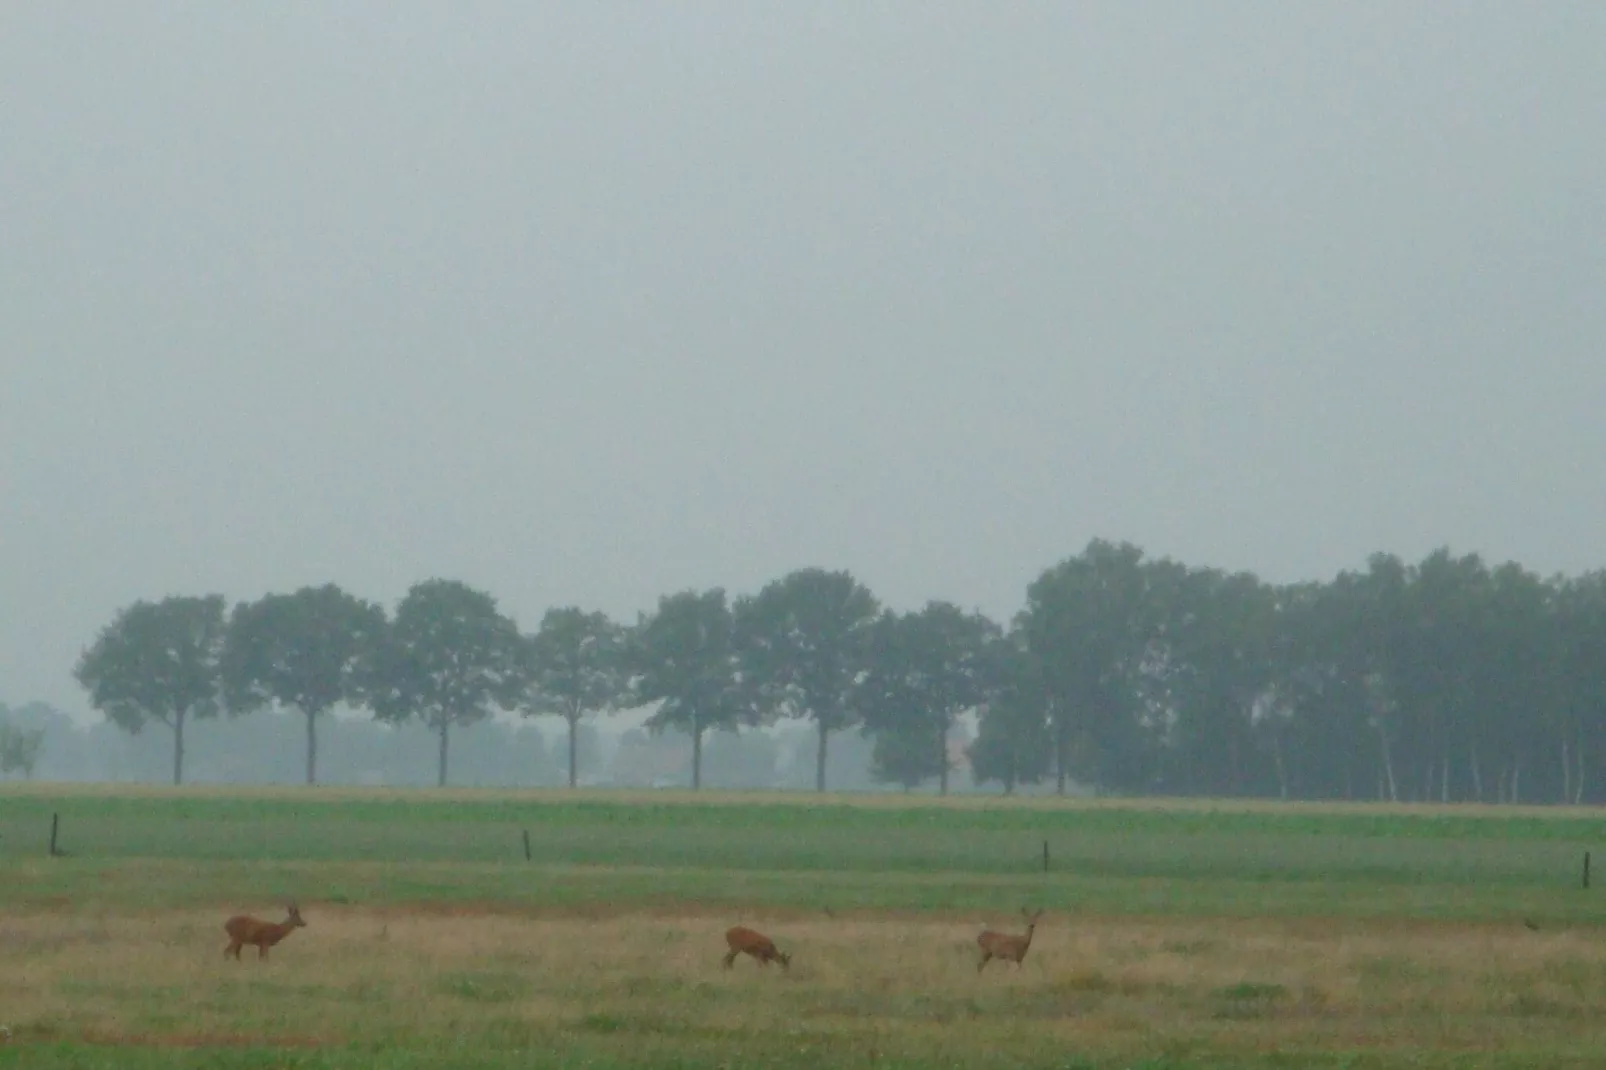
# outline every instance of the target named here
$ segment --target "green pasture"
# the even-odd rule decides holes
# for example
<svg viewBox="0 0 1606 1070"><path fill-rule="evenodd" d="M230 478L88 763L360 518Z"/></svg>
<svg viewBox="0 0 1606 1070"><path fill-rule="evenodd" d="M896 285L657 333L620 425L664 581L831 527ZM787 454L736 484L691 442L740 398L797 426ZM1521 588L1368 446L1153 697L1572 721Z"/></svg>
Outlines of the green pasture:
<svg viewBox="0 0 1606 1070"><path fill-rule="evenodd" d="M1580 894L1582 852L1606 843L1606 817L1573 811L1404 812L1373 807L1131 806L1027 800L1007 804L835 796L668 796L591 796L562 793L286 791L233 795L209 789L114 791L35 788L0 792L0 906L61 905L98 909L219 903L283 897L372 906L455 900L519 910L607 904L699 903L832 910L998 910L1024 905L1102 913L1495 919L1534 915L1592 924L1597 913L1594 897ZM53 814L63 857L46 856Z"/></svg>

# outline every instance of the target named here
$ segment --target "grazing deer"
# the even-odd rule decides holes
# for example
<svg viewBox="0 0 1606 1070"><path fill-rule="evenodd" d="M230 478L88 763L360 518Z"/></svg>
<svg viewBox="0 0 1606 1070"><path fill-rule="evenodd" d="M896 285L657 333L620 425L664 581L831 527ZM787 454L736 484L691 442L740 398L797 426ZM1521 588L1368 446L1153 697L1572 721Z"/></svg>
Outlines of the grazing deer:
<svg viewBox="0 0 1606 1070"><path fill-rule="evenodd" d="M232 953L236 960L240 960L242 947L247 944L259 947L259 960L268 957L268 950L290 934L293 929L307 925L300 915L298 905L290 904L286 921L278 923L265 922L249 916L239 915L229 918L223 926L231 941L224 951L225 959Z"/></svg>
<svg viewBox="0 0 1606 1070"><path fill-rule="evenodd" d="M1012 961L1021 966L1030 945L1036 925L1043 912L1030 913L1023 907L1022 914L1026 919L1027 927L1024 935L1007 934L986 929L977 936L977 943L981 951L981 959L978 965L978 973L994 958L1004 961Z"/></svg>
<svg viewBox="0 0 1606 1070"><path fill-rule="evenodd" d="M778 961L784 970L789 967L790 958L789 954L778 951L772 940L757 931L741 926L729 928L725 935L729 950L723 959L723 966L727 969L731 968L737 956L744 953L753 957L766 967L770 961Z"/></svg>

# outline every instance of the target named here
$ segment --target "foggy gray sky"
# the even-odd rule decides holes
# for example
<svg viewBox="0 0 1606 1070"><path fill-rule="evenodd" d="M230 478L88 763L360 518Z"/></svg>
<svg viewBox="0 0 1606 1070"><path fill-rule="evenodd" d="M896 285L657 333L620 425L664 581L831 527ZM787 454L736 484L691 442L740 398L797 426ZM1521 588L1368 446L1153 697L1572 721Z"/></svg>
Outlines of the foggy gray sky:
<svg viewBox="0 0 1606 1070"><path fill-rule="evenodd" d="M1278 580L1327 577L1381 549L1416 558L1442 543L1552 573L1606 563L1606 3L760 3L11 3L0 16L0 701L43 699L83 713L71 663L118 608L138 598L218 590L234 600L331 580L391 605L414 580L443 575L486 587L529 630L547 605L575 602L631 619L664 592L719 584L739 594L799 566L847 567L900 609L940 596L1008 618L1031 577L1097 535Z"/></svg>

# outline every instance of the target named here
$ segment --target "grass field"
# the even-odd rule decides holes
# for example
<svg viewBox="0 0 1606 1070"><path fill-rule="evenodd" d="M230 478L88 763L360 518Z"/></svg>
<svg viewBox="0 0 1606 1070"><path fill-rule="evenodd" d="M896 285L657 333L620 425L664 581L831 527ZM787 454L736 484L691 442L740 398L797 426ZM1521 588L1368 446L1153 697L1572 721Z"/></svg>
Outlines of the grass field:
<svg viewBox="0 0 1606 1070"><path fill-rule="evenodd" d="M1606 817L1595 811L1027 801L840 796L151 789L30 785L0 789L0 1024L0 1067L502 1068L559 1066L790 1067L1600 1067L1606 1058L1606 934L1598 891L1579 888L1582 851L1606 844ZM224 962L222 919L242 910L276 921L293 898L308 920L264 961ZM1047 909L1025 964L976 970L975 935L984 924L1017 929L1022 905ZM764 930L794 956L791 970L720 966L723 928L738 921ZM53 813L66 857L46 856Z"/></svg>

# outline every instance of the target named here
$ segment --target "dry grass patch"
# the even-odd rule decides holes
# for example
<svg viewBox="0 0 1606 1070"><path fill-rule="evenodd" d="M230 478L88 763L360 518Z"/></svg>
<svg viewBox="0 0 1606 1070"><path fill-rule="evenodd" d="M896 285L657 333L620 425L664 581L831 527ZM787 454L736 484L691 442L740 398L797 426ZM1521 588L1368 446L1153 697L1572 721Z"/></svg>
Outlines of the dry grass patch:
<svg viewBox="0 0 1606 1070"><path fill-rule="evenodd" d="M1340 1050L1356 1048L1606 1051L1606 1031L1593 1010L1606 1000L1606 948L1588 936L1479 926L1369 926L1363 923L1044 918L1025 964L976 970L975 935L982 925L1007 919L855 918L618 913L590 918L361 910L304 903L308 923L260 960L223 961L225 909L91 918L38 913L0 923L0 997L18 1043L53 1038L201 1044L435 1040L467 1034L531 1043L567 1036L734 1048L794 1035L901 1051L1036 1050L1063 1044L1080 1051L1151 1055L1172 1051ZM738 921L756 926L795 956L790 972L744 960L721 970L724 927Z"/></svg>

